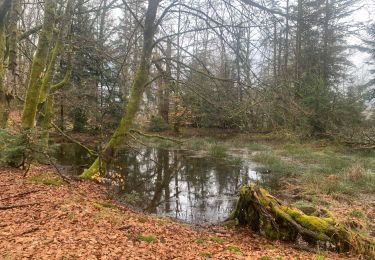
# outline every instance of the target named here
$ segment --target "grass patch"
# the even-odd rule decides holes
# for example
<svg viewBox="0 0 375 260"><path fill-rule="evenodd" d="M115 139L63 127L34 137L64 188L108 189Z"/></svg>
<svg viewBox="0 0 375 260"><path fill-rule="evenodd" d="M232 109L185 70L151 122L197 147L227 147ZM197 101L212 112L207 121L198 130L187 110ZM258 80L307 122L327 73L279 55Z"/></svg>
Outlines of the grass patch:
<svg viewBox="0 0 375 260"><path fill-rule="evenodd" d="M208 241L213 241L211 242L219 243L221 244L225 242L225 239L220 237L214 237L216 236L207 238Z"/></svg>
<svg viewBox="0 0 375 260"><path fill-rule="evenodd" d="M201 257L212 257L212 253L208 252L200 252L198 255Z"/></svg>
<svg viewBox="0 0 375 260"><path fill-rule="evenodd" d="M111 209L117 209L117 206L114 204L113 203L104 201L105 202L102 202L94 203L94 206L100 209L106 208Z"/></svg>
<svg viewBox="0 0 375 260"><path fill-rule="evenodd" d="M152 243L156 241L157 240L156 236L152 235L139 235L138 238L138 240L143 241L147 243Z"/></svg>
<svg viewBox="0 0 375 260"><path fill-rule="evenodd" d="M207 148L207 145L209 145L209 141L208 143L207 140L199 138L191 138L193 139L189 139L184 142L184 147L188 148L186 149L197 150L202 150Z"/></svg>
<svg viewBox="0 0 375 260"><path fill-rule="evenodd" d="M256 154L254 158L254 161L262 164L273 173L286 174L290 174L296 171L297 167L296 166L284 161L274 154L270 152L261 152L263 153Z"/></svg>
<svg viewBox="0 0 375 260"><path fill-rule="evenodd" d="M139 217L138 220L140 223L146 223L147 222L147 218L145 217Z"/></svg>
<svg viewBox="0 0 375 260"><path fill-rule="evenodd" d="M222 158L226 157L227 153L226 154L226 149L225 147L221 145L215 144L216 145L212 145L209 149L209 155L216 158Z"/></svg>
<svg viewBox="0 0 375 260"><path fill-rule="evenodd" d="M262 144L256 143L251 143L247 145L247 148L252 151L264 151L269 150L269 147Z"/></svg>
<svg viewBox="0 0 375 260"><path fill-rule="evenodd" d="M308 201L302 200L298 200L292 204L292 206L299 209L306 214L311 215L316 212L316 208L315 205Z"/></svg>
<svg viewBox="0 0 375 260"><path fill-rule="evenodd" d="M198 244L203 244L207 239L204 237L202 237L197 239L194 241Z"/></svg>
<svg viewBox="0 0 375 260"><path fill-rule="evenodd" d="M28 178L26 179L28 183L37 184L50 185L57 186L61 186L65 184L64 180L61 177L57 176L53 176L52 174L48 173L43 173L43 174L26 177Z"/></svg>
<svg viewBox="0 0 375 260"><path fill-rule="evenodd" d="M226 247L227 249L228 250L236 253L240 253L241 251L239 247L238 246L230 245Z"/></svg>
<svg viewBox="0 0 375 260"><path fill-rule="evenodd" d="M363 212L359 210L353 209L355 210L353 210L348 214L352 217L354 217L360 219L364 218L365 216Z"/></svg>

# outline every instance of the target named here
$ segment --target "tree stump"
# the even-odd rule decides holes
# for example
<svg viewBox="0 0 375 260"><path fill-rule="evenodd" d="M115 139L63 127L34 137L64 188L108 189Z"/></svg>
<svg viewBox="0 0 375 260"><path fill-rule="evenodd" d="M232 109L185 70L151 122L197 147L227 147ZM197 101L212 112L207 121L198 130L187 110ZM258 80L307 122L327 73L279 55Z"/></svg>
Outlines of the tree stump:
<svg viewBox="0 0 375 260"><path fill-rule="evenodd" d="M252 230L260 233L270 239L278 239L286 241L295 241L300 237L307 242L315 244L320 243L326 245L328 250L329 249L341 252L353 251L366 256L375 257L375 240L367 238L347 228L332 217L319 217L307 215L298 209L284 204L276 198L268 193L268 191L253 184L240 188L240 196L235 209L231 214L230 219L237 219L240 225L249 225Z"/></svg>

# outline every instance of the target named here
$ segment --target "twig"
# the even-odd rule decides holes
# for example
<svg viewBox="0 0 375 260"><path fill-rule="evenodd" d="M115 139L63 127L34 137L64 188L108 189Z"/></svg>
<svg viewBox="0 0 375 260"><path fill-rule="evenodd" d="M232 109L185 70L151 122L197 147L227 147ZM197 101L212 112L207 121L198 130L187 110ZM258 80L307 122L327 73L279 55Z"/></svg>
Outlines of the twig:
<svg viewBox="0 0 375 260"><path fill-rule="evenodd" d="M9 196L8 197L0 198L0 200L6 200L12 198L19 197L33 193L41 191L42 190L33 190L31 191L23 192L21 193Z"/></svg>
<svg viewBox="0 0 375 260"><path fill-rule="evenodd" d="M71 184L70 180L63 174L62 174L57 166L49 155L49 154L43 151L43 153L47 158L55 169L56 169L57 173L63 180L69 184Z"/></svg>
<svg viewBox="0 0 375 260"><path fill-rule="evenodd" d="M73 138L68 135L61 130L57 125L52 122L51 121L51 125L64 137L70 141L80 146L86 150L87 150L90 155L94 156L98 156L98 154L93 150L89 148Z"/></svg>
<svg viewBox="0 0 375 260"><path fill-rule="evenodd" d="M150 138L157 138L159 139L171 141L176 143L181 144L184 142L173 138L170 138L158 135L147 134L140 131L139 130L131 129L130 132L133 132L145 137Z"/></svg>
<svg viewBox="0 0 375 260"><path fill-rule="evenodd" d="M36 205L41 204L38 202L34 203L22 204L20 204L5 206L0 206L0 210L6 210L15 208L19 208L24 207Z"/></svg>
<svg viewBox="0 0 375 260"><path fill-rule="evenodd" d="M14 236L21 236L34 232L39 230L41 228L37 227L33 227L35 228L32 228L21 233Z"/></svg>

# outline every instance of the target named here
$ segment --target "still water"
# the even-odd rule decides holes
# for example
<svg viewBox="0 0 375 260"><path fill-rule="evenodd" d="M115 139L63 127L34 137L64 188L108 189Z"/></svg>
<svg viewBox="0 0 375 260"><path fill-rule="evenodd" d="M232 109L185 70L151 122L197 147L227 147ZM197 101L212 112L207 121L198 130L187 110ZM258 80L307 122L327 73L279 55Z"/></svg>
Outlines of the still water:
<svg viewBox="0 0 375 260"><path fill-rule="evenodd" d="M234 206L239 189L242 185L252 182L268 182L270 175L261 173L257 165L250 161L233 158L218 159L205 155L200 155L195 152L183 150L171 150L156 148L138 148L119 152L104 177L104 183L109 186L109 190L120 202L137 207L148 212L170 217L191 223L217 222L225 220ZM72 145L62 145L55 155L61 168L78 175L87 165L88 159L87 154L76 146Z"/></svg>

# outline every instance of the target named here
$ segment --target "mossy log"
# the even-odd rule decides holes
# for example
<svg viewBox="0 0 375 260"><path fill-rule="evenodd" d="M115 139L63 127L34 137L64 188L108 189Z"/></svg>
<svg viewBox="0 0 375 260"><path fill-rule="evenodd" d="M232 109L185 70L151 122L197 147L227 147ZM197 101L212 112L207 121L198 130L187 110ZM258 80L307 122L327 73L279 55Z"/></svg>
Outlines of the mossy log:
<svg viewBox="0 0 375 260"><path fill-rule="evenodd" d="M375 240L366 238L355 232L350 230L336 220L332 217L319 217L307 215L298 209L284 204L271 195L264 189L252 184L247 186L243 186L240 191L240 196L235 209L232 213L230 218L238 220L239 224L250 226L252 230L260 233L270 239L278 239L288 241L296 241L299 237L311 244L315 244L319 243L323 245L328 249L340 252L354 251L360 254L375 257Z"/></svg>

